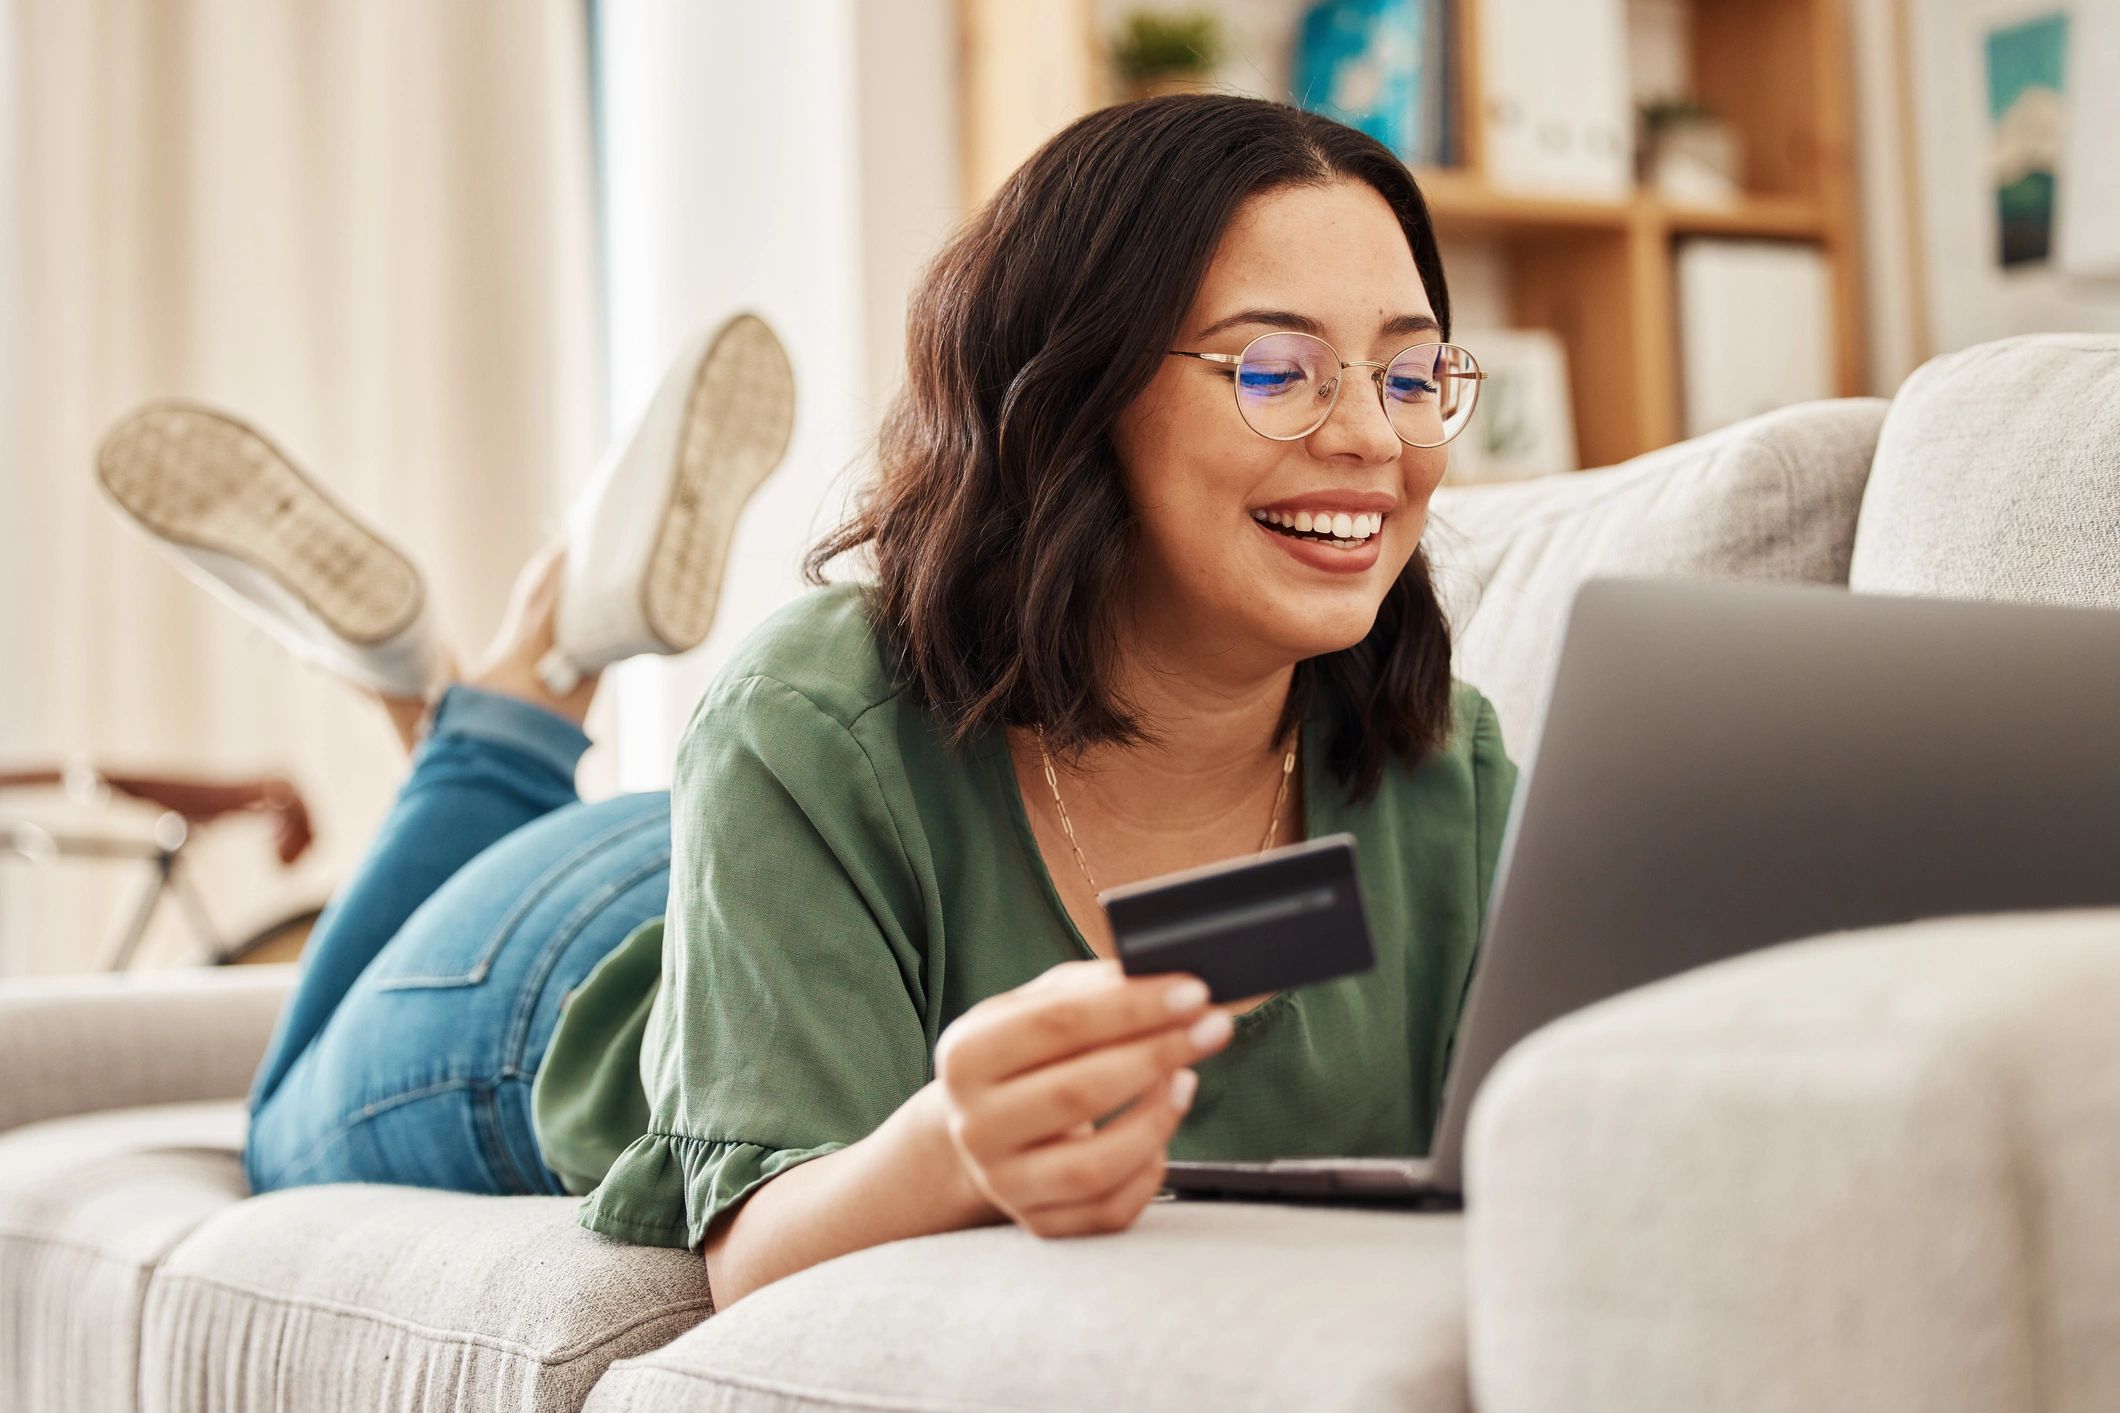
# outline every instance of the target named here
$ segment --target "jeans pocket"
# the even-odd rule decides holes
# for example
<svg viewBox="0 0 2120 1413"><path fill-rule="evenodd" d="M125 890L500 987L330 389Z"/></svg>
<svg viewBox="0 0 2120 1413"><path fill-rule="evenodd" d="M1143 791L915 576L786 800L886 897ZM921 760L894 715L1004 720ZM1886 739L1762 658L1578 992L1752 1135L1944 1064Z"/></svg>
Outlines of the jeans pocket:
<svg viewBox="0 0 2120 1413"><path fill-rule="evenodd" d="M489 979L512 937L540 917L555 925L636 854L651 851L667 854L667 814L631 812L585 835L583 814L596 812L597 806L568 807L531 823L482 852L415 911L395 938L378 954L361 981L379 991L480 986Z"/></svg>

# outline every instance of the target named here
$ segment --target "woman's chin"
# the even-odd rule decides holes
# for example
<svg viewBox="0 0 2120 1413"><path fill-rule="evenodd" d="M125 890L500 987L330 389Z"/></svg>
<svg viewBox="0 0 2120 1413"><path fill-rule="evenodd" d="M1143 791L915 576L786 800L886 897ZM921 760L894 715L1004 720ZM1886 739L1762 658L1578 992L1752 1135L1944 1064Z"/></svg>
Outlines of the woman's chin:
<svg viewBox="0 0 2120 1413"><path fill-rule="evenodd" d="M1278 621L1270 635L1273 642L1283 645L1283 655L1291 662L1332 654L1356 646L1366 638L1374 624L1377 605L1371 604L1366 615L1340 612L1307 616L1299 621L1291 618Z"/></svg>

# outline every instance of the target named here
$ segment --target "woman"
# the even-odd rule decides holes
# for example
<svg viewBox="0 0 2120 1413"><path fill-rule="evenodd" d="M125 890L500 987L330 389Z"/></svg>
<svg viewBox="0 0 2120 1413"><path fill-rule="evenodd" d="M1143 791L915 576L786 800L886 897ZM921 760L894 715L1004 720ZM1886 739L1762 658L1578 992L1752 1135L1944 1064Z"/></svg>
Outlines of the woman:
<svg viewBox="0 0 2120 1413"><path fill-rule="evenodd" d="M475 694L445 695L377 853L333 907L350 914L392 857L427 865L389 909L424 894L398 932L333 967L337 931L321 929L306 974L340 977L261 1073L251 1171L260 1187L353 1178L584 1195L582 1224L634 1241L702 1249L719 1305L832 1256L901 1237L1005 1220L1047 1237L1125 1228L1159 1189L1165 1159L1424 1152L1515 776L1490 705L1449 675L1450 644L1419 541L1477 373L1448 338L1448 300L1432 228L1408 172L1373 140L1318 117L1253 99L1187 95L1104 109L1054 137L932 263L910 311L908 384L882 429L879 476L856 516L809 553L810 592L750 636L701 700L680 745L674 795L573 802L580 699L538 694L555 576L532 577ZM1359 976L1210 1007L1196 979L1122 975L1096 890L1341 829L1354 833L1379 965ZM437 841L407 810L435 791L506 793L510 805ZM389 1136L391 1114L483 1086L510 1102L436 1104L434 1122ZM873 555L876 584L825 584L825 564L858 547Z"/></svg>

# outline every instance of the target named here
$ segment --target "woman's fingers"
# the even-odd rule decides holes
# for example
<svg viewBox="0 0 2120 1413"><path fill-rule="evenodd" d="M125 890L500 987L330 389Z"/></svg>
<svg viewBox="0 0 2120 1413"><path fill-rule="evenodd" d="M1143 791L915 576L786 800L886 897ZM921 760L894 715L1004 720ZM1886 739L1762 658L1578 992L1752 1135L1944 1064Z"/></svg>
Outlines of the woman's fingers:
<svg viewBox="0 0 2120 1413"><path fill-rule="evenodd" d="M1160 1159L1188 1107L1197 1081L1189 1069L1177 1072L1187 1077L1183 1105L1173 1097L1173 1081L1156 1082L1124 1115L1084 1138L1069 1137L1026 1149L994 1170L994 1179L1020 1214L1053 1207L1072 1207L1104 1201L1139 1175L1144 1164Z"/></svg>
<svg viewBox="0 0 2120 1413"><path fill-rule="evenodd" d="M974 1005L945 1029L935 1049L935 1067L949 1141L973 1186L1012 1220L1042 1235L1114 1230L1131 1223L1161 1185L1167 1142L1190 1102L1191 1063L1228 1045L1235 1025L1227 1008L1208 1006L1205 985L1180 974L1127 978L1113 961L1063 962L1032 981ZM1132 1101L1130 1109L1099 1131L1094 1121ZM1170 1081L1182 1070L1186 1093L1173 1096ZM1206 1026L1197 1039L1189 1032L1203 1020Z"/></svg>
<svg viewBox="0 0 2120 1413"><path fill-rule="evenodd" d="M939 1040L935 1053L937 1074L955 1093L998 1081L1062 1058L1168 1026L1175 1019L1192 1017L1206 1008L1205 982L1181 973L1129 978L1109 959L1062 964L1028 984L982 1000L957 1018Z"/></svg>
<svg viewBox="0 0 2120 1413"><path fill-rule="evenodd" d="M1111 1044L1052 1063L991 1085L965 1100L971 1144L981 1158L997 1161L1008 1154L1063 1134L1086 1120L1093 1123L1157 1083L1167 1083L1173 1072L1227 1046L1234 1026L1226 1012L1210 1009L1191 1023L1167 1019L1163 1027L1132 1040ZM1195 1028L1207 1033L1196 1039Z"/></svg>
<svg viewBox="0 0 2120 1413"><path fill-rule="evenodd" d="M1160 1189L1166 1173L1166 1159L1160 1146L1149 1160L1115 1190L1095 1200L1068 1206L1047 1207L1023 1214L1018 1223L1038 1236L1055 1238L1116 1232L1129 1228Z"/></svg>

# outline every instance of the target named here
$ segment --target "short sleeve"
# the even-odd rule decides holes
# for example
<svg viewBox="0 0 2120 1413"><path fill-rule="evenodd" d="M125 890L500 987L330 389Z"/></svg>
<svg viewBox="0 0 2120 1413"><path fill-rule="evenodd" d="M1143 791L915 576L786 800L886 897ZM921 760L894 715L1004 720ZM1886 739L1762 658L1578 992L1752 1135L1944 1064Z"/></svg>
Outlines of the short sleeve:
<svg viewBox="0 0 2120 1413"><path fill-rule="evenodd" d="M672 802L673 854L660 983L641 1044L641 1073L649 1104L648 1131L629 1145L581 1207L580 1224L637 1243L698 1248L713 1218L776 1174L864 1138L928 1081L932 1061L925 1037L918 886L874 767L850 728L782 681L756 675L715 686L694 714L679 747Z"/></svg>
<svg viewBox="0 0 2120 1413"><path fill-rule="evenodd" d="M1480 930L1484 929L1506 825L1518 780L1518 768L1506 753L1499 717L1491 701L1481 693L1471 741L1471 765L1475 803L1475 821Z"/></svg>

